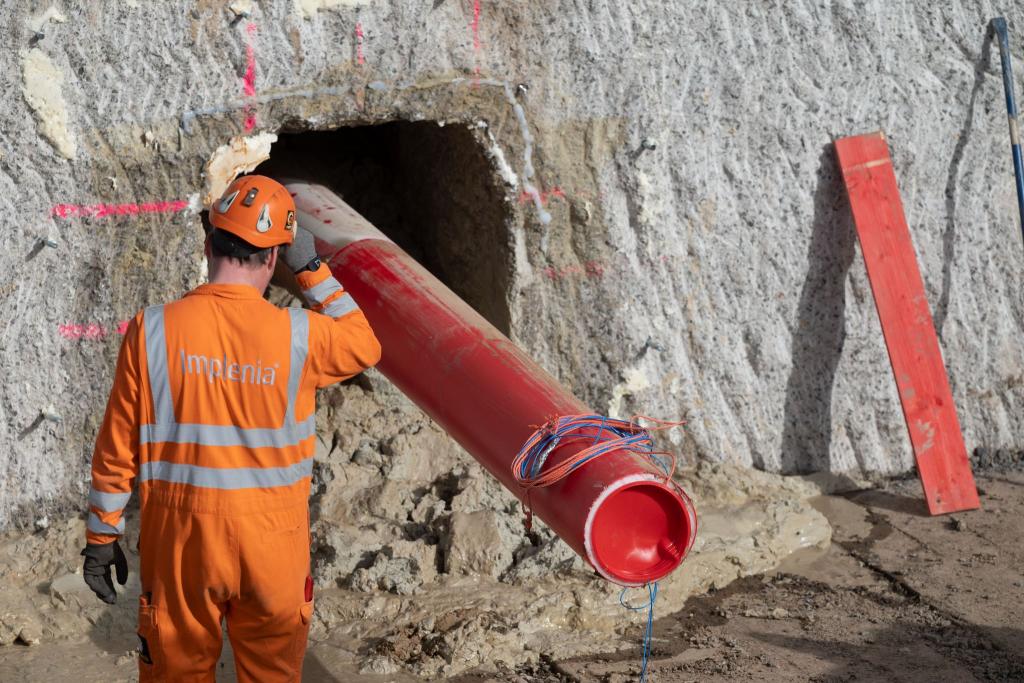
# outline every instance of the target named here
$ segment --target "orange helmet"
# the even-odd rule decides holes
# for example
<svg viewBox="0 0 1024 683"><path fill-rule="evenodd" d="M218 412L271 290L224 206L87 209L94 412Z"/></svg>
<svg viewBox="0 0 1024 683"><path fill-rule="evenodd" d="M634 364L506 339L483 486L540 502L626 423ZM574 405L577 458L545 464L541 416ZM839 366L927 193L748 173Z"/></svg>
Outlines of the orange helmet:
<svg viewBox="0 0 1024 683"><path fill-rule="evenodd" d="M293 242L296 226L296 208L293 198L286 188L273 179L259 175L249 175L237 178L228 187L220 199L215 201L210 208L209 220L214 227L231 233L255 247L263 249L278 245L288 245Z"/></svg>

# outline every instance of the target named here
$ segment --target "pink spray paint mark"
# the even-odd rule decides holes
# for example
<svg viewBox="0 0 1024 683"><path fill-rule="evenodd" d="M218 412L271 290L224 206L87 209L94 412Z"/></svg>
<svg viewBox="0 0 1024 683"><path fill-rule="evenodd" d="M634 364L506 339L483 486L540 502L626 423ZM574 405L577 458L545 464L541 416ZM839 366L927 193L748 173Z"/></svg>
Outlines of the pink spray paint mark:
<svg viewBox="0 0 1024 683"><path fill-rule="evenodd" d="M473 20L471 23L471 27L473 43L474 57L474 72L479 79L480 73L480 57L481 43L479 31L481 12L481 4L480 0L474 0L473 13Z"/></svg>
<svg viewBox="0 0 1024 683"><path fill-rule="evenodd" d="M112 330L101 324L97 323L68 323L58 325L58 335L64 338L74 340L87 340L92 341L104 339L115 334L123 336L126 333L130 320L124 320L117 323L116 329Z"/></svg>
<svg viewBox="0 0 1024 683"><path fill-rule="evenodd" d="M555 281L573 277L587 277L595 279L601 279L606 275L610 266L607 262L596 260L592 260L580 265L575 264L564 266L560 268L552 267L545 267L542 271L547 278Z"/></svg>
<svg viewBox="0 0 1024 683"><path fill-rule="evenodd" d="M619 277L631 271L633 267L624 255L619 254L609 259L587 261L581 265L573 264L562 266L550 266L543 268L541 272L544 276L553 281L588 278L597 280L612 275ZM656 258L656 262L671 268L677 265L686 263L686 257L677 255L669 255L663 254Z"/></svg>
<svg viewBox="0 0 1024 683"><path fill-rule="evenodd" d="M256 93L256 61L254 43L257 28L255 23L249 22L246 27L248 38L246 48L246 68L243 79L243 93L245 97L254 97ZM250 132L256 127L256 118L255 107L251 104L247 104L244 110L246 115L244 126L246 132Z"/></svg>
<svg viewBox="0 0 1024 683"><path fill-rule="evenodd" d="M540 199L542 206L547 204L552 198L566 199L566 192L560 187L556 186L546 191L539 192ZM534 199L532 194L524 191L519 194L519 203L522 204L532 203Z"/></svg>
<svg viewBox="0 0 1024 683"><path fill-rule="evenodd" d="M51 208L50 215L58 218L87 217L104 218L114 216L136 215L151 213L173 213L182 211L189 207L189 202L185 200L168 201L141 203L79 205L65 204L57 204Z"/></svg>
<svg viewBox="0 0 1024 683"><path fill-rule="evenodd" d="M365 62L363 48L363 43L364 35L361 23L357 22L355 28L355 29L357 60L357 65L363 65Z"/></svg>

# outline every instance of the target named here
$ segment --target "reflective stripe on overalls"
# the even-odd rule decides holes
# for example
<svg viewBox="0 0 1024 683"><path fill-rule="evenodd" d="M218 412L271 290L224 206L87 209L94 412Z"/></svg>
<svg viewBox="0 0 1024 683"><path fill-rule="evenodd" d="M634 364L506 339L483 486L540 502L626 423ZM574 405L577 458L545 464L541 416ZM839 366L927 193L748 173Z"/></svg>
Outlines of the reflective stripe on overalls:
<svg viewBox="0 0 1024 683"><path fill-rule="evenodd" d="M303 290L303 295L313 308L332 318L337 318L360 309L350 294L344 293L339 297L333 299L324 305L331 297L343 289L335 278L331 277L309 288Z"/></svg>
<svg viewBox="0 0 1024 683"><path fill-rule="evenodd" d="M127 504L131 493L106 493L90 488L89 505L105 512L121 512ZM90 531L99 534L114 534L119 535L124 533L125 523L123 515L116 526L104 523L95 512L90 511L88 516L87 527Z"/></svg>
<svg viewBox="0 0 1024 683"><path fill-rule="evenodd" d="M291 335L290 363L287 390L287 408L282 426L277 428L244 428L231 425L215 425L177 422L170 387L163 305L145 309L144 323L148 373L152 395L155 423L140 425L140 444L172 443L216 447L240 446L250 448L294 446L315 435L315 414L298 423L295 418L295 407L302 373L308 353L309 323L306 311L296 308L289 308ZM153 481L186 484L197 487L227 490L289 486L312 474L313 458L309 457L295 464L283 467L216 468L156 460L140 463L138 482Z"/></svg>

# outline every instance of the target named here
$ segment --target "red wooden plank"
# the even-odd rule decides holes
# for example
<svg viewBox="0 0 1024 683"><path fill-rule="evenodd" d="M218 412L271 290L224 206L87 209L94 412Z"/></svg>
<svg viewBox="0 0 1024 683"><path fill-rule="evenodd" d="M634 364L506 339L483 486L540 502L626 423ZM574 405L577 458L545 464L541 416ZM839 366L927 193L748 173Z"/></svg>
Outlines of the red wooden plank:
<svg viewBox="0 0 1024 683"><path fill-rule="evenodd" d="M835 144L864 258L929 511L933 515L978 508L979 500L910 235L884 133L877 133L840 139Z"/></svg>

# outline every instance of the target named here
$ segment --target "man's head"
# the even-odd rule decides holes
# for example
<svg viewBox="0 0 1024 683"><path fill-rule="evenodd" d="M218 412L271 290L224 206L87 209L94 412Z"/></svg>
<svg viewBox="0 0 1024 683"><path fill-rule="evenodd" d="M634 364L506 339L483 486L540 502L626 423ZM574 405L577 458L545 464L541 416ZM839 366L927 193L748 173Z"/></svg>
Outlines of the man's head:
<svg viewBox="0 0 1024 683"><path fill-rule="evenodd" d="M253 175L241 177L232 182L221 198L215 201L210 208L208 218L209 225L205 251L210 265L210 282L248 284L263 292L274 272L280 247L290 245L294 239L296 225L294 201L287 189L272 179L262 176Z"/></svg>

